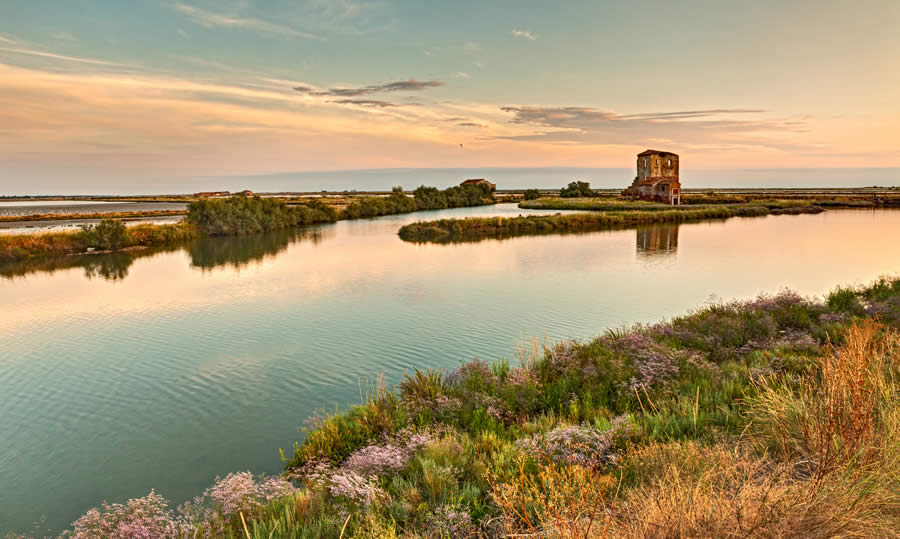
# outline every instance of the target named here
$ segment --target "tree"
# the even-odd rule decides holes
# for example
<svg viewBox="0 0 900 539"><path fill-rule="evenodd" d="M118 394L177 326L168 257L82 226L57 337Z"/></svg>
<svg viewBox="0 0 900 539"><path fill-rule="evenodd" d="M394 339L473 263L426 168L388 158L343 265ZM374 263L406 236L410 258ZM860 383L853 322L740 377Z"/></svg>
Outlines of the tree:
<svg viewBox="0 0 900 539"><path fill-rule="evenodd" d="M560 197L565 198L590 197L596 196L595 195L588 182L575 181L568 183L568 186L560 190Z"/></svg>

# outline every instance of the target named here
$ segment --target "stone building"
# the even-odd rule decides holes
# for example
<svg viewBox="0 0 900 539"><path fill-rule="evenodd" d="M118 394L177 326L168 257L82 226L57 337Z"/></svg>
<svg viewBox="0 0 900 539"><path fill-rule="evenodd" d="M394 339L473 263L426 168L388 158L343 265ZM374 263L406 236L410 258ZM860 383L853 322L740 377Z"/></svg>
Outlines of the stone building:
<svg viewBox="0 0 900 539"><path fill-rule="evenodd" d="M673 153L649 149L637 155L637 175L631 186L625 190L624 195L640 199L676 205L680 204L681 188L679 180L679 156Z"/></svg>

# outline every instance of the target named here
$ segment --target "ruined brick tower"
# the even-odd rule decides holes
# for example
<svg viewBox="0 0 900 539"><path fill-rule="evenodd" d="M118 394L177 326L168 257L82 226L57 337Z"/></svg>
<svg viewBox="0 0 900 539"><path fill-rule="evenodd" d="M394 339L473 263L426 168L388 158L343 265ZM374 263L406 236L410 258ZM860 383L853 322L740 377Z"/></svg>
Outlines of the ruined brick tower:
<svg viewBox="0 0 900 539"><path fill-rule="evenodd" d="M680 204L681 187L679 180L679 156L673 153L649 149L637 155L637 175L633 183L624 193L625 195L641 199L676 205Z"/></svg>

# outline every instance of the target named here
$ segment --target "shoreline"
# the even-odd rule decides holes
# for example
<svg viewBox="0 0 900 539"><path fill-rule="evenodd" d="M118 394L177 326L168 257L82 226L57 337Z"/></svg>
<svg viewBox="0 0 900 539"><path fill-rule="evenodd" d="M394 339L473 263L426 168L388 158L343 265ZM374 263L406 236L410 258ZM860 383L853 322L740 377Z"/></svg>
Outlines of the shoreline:
<svg viewBox="0 0 900 539"><path fill-rule="evenodd" d="M656 210L642 208L625 211L586 211L582 213L558 214L543 216L521 216L510 218L483 218L449 219L412 223L401 228L397 233L402 240L417 243L445 243L468 242L533 235L580 233L657 224L677 224L728 219L734 217L761 217L769 215L802 214L814 214L826 211L819 207L806 205L770 208L762 205L749 204L733 206L713 206L702 208L674 209L668 208Z"/></svg>

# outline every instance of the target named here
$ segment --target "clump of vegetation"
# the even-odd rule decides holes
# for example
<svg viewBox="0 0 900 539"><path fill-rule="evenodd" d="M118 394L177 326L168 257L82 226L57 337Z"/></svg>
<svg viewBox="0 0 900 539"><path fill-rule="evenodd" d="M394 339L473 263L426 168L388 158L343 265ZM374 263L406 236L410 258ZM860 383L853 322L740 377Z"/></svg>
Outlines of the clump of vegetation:
<svg viewBox="0 0 900 539"><path fill-rule="evenodd" d="M254 197L236 195L228 198L205 198L191 202L188 206L187 222L209 235L243 235L318 223L329 223L337 220L336 211L316 200L300 205L287 205L284 201L270 198Z"/></svg>
<svg viewBox="0 0 900 539"><path fill-rule="evenodd" d="M125 225L122 221L111 219L102 219L99 224L91 225L82 225L81 229L83 238L88 247L104 250L114 250L124 248L128 243L130 238Z"/></svg>
<svg viewBox="0 0 900 539"><path fill-rule="evenodd" d="M519 536L598 537L894 536L900 525L900 332L900 278L884 278L865 288L839 289L825 301L805 298L791 292L707 307L668 321L611 332L586 342L567 341L522 349L518 363L471 361L451 372L417 371L391 392L379 386L371 399L338 415L313 417L306 436L287 459L283 480L270 492L251 476L236 473L207 491L197 513L172 511L155 499L128 525L149 527L160 536L290 537L490 537ZM117 526L99 536L120 537L126 511L110 506L82 517L90 526L109 513ZM172 533L155 519L158 514L172 522Z"/></svg>
<svg viewBox="0 0 900 539"><path fill-rule="evenodd" d="M134 247L144 247L165 246L195 238L199 234L196 229L183 223L160 225L147 224L127 227L121 221L106 219L95 225L86 225L80 231L37 234L9 235L0 235L0 263L31 261L42 258L50 259L86 252L89 248L106 251Z"/></svg>
<svg viewBox="0 0 900 539"><path fill-rule="evenodd" d="M515 236L558 233L575 233L659 223L680 223L736 217L759 217L778 212L761 205L728 206L687 209L670 209L663 211L630 211L521 216L511 218L497 217L437 220L406 225L399 230L399 236L406 241L423 242L452 242L475 241L490 238L502 238ZM800 207L793 212L821 212L819 207Z"/></svg>
<svg viewBox="0 0 900 539"><path fill-rule="evenodd" d="M575 181L571 182L565 187L560 190L560 198L568 198L591 197L595 196L595 192L591 188L589 182Z"/></svg>
<svg viewBox="0 0 900 539"><path fill-rule="evenodd" d="M400 187L396 187L388 197L368 197L356 199L347 206L341 214L340 219L356 219L415 212L416 211L488 205L496 202L489 186L481 184L456 186L443 190L432 187L421 186L414 191L412 198L408 197Z"/></svg>
<svg viewBox="0 0 900 539"><path fill-rule="evenodd" d="M540 190L536 189L526 189L523 195L525 200L527 201L539 199L541 196Z"/></svg>
<svg viewBox="0 0 900 539"><path fill-rule="evenodd" d="M627 199L620 197L596 197L592 198L543 198L539 200L520 202L519 207L525 209L571 210L590 211L630 211L634 210L653 211L684 211L711 208L753 206L761 206L773 211L773 213L798 213L821 211L818 206L807 200L764 199L759 198L749 202L742 201L713 203L674 205L657 202Z"/></svg>

